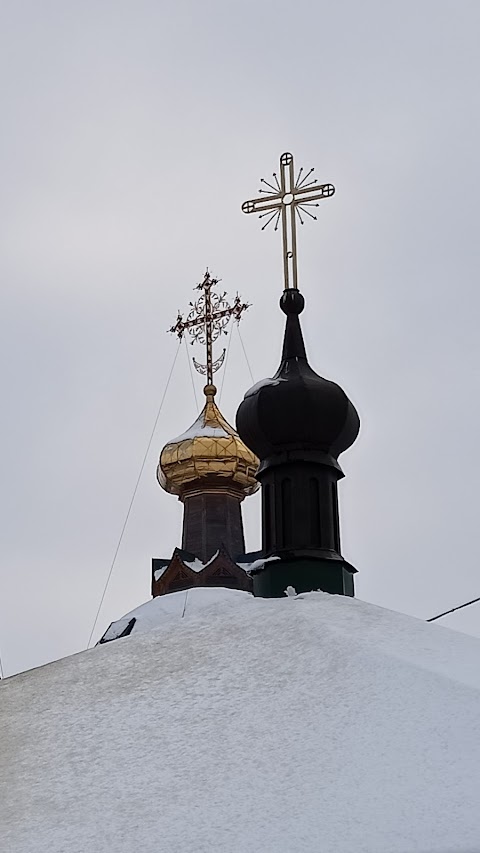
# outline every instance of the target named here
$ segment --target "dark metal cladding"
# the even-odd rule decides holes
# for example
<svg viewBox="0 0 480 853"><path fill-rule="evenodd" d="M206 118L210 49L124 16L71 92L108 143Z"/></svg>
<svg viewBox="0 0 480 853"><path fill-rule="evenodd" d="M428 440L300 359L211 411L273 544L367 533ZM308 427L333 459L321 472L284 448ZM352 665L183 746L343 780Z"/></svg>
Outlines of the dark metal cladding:
<svg viewBox="0 0 480 853"><path fill-rule="evenodd" d="M341 556L337 484L343 473L337 461L339 454L352 445L358 435L360 424L357 412L343 390L335 383L321 377L308 365L299 319L305 301L298 290L291 289L284 292L280 304L287 317L281 365L273 378L259 383L248 391L237 412L237 429L243 441L261 459L257 476L262 485L262 517L263 551L265 556L278 555L282 560L267 562L254 579L254 593L265 596L283 595L286 583L301 592L316 588L353 596L353 568Z"/></svg>
<svg viewBox="0 0 480 853"><path fill-rule="evenodd" d="M360 424L357 412L343 390L335 383L319 376L308 364L298 315L303 310L304 298L297 290L284 291L280 304L287 317L281 365L273 378L259 383L247 392L237 412L237 429L243 441L264 463L269 456L288 449L319 450L331 454L335 459L355 441L359 431Z"/></svg>
<svg viewBox="0 0 480 853"><path fill-rule="evenodd" d="M182 548L193 553L204 562L209 561L222 543L230 555L244 554L245 549L243 527L240 503L244 495L239 492L238 496L224 492L218 491L204 492L199 490L196 494L184 497L184 511Z"/></svg>

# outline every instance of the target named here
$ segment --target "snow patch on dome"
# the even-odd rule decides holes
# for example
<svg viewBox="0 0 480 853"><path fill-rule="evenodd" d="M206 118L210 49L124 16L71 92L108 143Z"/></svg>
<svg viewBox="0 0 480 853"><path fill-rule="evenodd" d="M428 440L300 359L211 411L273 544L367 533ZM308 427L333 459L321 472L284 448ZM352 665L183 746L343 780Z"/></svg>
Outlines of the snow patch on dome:
<svg viewBox="0 0 480 853"><path fill-rule="evenodd" d="M279 378L266 378L258 382L251 387L245 394L245 398L251 396L264 387L269 386L275 386L283 382L288 381L280 376Z"/></svg>
<svg viewBox="0 0 480 853"><path fill-rule="evenodd" d="M192 426L182 434L168 441L168 445L179 443L183 441L193 439L197 437L206 437L219 438L223 437L230 438L230 434L222 427L213 427L204 424L204 412L202 412Z"/></svg>

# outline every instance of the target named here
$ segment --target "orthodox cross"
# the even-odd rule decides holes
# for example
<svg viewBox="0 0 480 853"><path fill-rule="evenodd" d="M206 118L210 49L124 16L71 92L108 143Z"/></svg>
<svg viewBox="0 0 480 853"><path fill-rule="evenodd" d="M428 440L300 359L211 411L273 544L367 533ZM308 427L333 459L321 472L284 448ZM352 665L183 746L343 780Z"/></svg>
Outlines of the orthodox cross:
<svg viewBox="0 0 480 853"><path fill-rule="evenodd" d="M190 310L185 321L179 311L176 323L169 331L178 335L180 341L187 330L192 337L192 345L195 341L206 346L206 364L200 364L193 358L194 366L199 373L206 376L208 385L213 385L213 374L222 366L225 356L225 348L218 359L213 362L213 343L222 333L227 334L226 327L232 318L239 323L242 313L250 306L246 302L242 304L238 292L231 306L226 300L226 291L221 294L211 290L220 280L211 277L207 268L203 281L194 288L202 292L201 296L195 301L189 303Z"/></svg>
<svg viewBox="0 0 480 853"><path fill-rule="evenodd" d="M282 225L284 279L285 289L298 288L297 277L297 262L296 233L297 217L302 226L305 221L301 213L314 219L318 219L308 208L319 207L318 200L332 196L336 188L331 184L318 184L316 179L308 180L315 168L303 174L303 166L295 179L293 154L285 153L280 156L280 179L273 172L274 185L262 178L261 183L268 188L258 190L262 195L258 198L246 201L242 205L242 212L247 213L259 213L259 218L269 217L262 227L262 231L274 220L274 230L278 229L280 218Z"/></svg>

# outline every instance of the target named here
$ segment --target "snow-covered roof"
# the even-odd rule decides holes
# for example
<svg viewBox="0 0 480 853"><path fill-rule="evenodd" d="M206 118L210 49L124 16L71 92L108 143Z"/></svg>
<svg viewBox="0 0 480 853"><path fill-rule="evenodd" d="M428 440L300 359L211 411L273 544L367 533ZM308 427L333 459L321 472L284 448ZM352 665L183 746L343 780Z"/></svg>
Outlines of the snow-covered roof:
<svg viewBox="0 0 480 853"><path fill-rule="evenodd" d="M0 751L0 820L2 848L9 853L245 853L414 853L480 850L480 640L352 599L319 593L265 600L238 591L197 588L180 593L150 601L151 623L144 631L9 679L0 684L2 747ZM158 602L172 611L158 613Z"/></svg>
<svg viewBox="0 0 480 853"><path fill-rule="evenodd" d="M238 559L235 564L246 572L250 572L255 571L262 567L268 562L275 560L279 560L280 556L261 557L257 557L253 560L249 559L250 555L244 555L244 559ZM183 565L198 573L202 571L210 565L218 557L219 551L218 549L208 561L203 562L197 557L191 554L191 559L187 559L183 556L181 551L178 552ZM155 582L163 576L170 565L170 561L161 561L165 564L154 570L153 574Z"/></svg>
<svg viewBox="0 0 480 853"><path fill-rule="evenodd" d="M211 558L207 562L203 562L197 557L192 554L190 559L186 559L181 552L178 552L183 565L198 573L203 570L215 560L219 553L218 549ZM159 580L170 566L170 561L165 561L165 565L163 565L159 568L155 569L153 574L155 580Z"/></svg>
<svg viewBox="0 0 480 853"><path fill-rule="evenodd" d="M238 602L242 596L251 597L249 593L223 588L213 588L205 587L179 591L153 598L139 606L112 623L102 638L102 642L108 642L121 636L124 630L133 622L130 633L143 633L164 624L173 617L174 621L187 617L187 607L188 609L188 620L206 607L224 602L229 606L235 599L231 596L236 596Z"/></svg>

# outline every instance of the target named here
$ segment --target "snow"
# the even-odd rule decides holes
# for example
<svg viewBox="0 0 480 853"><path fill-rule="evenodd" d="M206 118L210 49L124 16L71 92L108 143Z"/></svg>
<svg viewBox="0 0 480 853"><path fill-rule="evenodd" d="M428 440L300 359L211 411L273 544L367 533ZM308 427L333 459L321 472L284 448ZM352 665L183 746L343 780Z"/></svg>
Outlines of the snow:
<svg viewBox="0 0 480 853"><path fill-rule="evenodd" d="M207 562L203 563L200 559L196 557L193 561L183 561L184 565L196 572L200 572L201 571L208 566L215 560L219 553L218 549L213 555Z"/></svg>
<svg viewBox="0 0 480 853"><path fill-rule="evenodd" d="M169 564L166 565L158 569L154 570L154 580L157 581L162 577L169 565Z"/></svg>
<svg viewBox="0 0 480 853"><path fill-rule="evenodd" d="M281 382L288 381L281 377L276 378L266 378L256 383L246 392L245 397L246 398L254 394L262 388L268 386L276 386Z"/></svg>
<svg viewBox="0 0 480 853"><path fill-rule="evenodd" d="M204 424L205 413L203 409L201 414L188 430L177 437L169 440L168 445L178 443L182 441L192 439L199 436L214 437L218 438L223 437L231 438L231 436L221 427L213 427Z"/></svg>
<svg viewBox="0 0 480 853"><path fill-rule="evenodd" d="M183 617L184 592L158 598L143 606L144 630L130 636L1 682L0 820L2 848L9 853L289 853L448 853L480 850L480 640L346 597L315 593L265 600L232 590L191 589ZM146 612L149 605L155 626L148 631ZM156 608L168 608L158 625Z"/></svg>
<svg viewBox="0 0 480 853"><path fill-rule="evenodd" d="M217 550L211 558L204 564L199 558L195 557L194 560L189 561L185 560L182 560L183 565L189 568L195 572L199 572L211 564L218 555L219 551ZM168 567L169 567L170 563L167 563L165 566L155 570L154 573L154 579L159 580L165 572Z"/></svg>
<svg viewBox="0 0 480 853"><path fill-rule="evenodd" d="M245 562L238 562L237 565L242 568L247 572L251 572L256 570L264 566L268 562L281 559L276 555L265 558L260 558L253 561L249 563Z"/></svg>
<svg viewBox="0 0 480 853"><path fill-rule="evenodd" d="M184 564L192 570L196 572L200 572L205 567L203 562L198 558L196 557L194 560L190 561L181 561L185 563Z"/></svg>
<svg viewBox="0 0 480 853"><path fill-rule="evenodd" d="M277 556L270 556L272 557L257 559L251 562L237 562L237 565L246 572L252 571L262 567L268 561L281 559ZM220 552L217 550L213 556L204 564L198 557L191 561L182 560L183 564L196 572L200 572L214 561ZM159 580L165 572L169 564L154 571L154 579Z"/></svg>
<svg viewBox="0 0 480 853"><path fill-rule="evenodd" d="M238 603L241 598L251 598L251 594L244 591L230 590L223 588L200 587L193 590L184 590L156 597L139 606L111 624L103 638L105 642L115 639L120 636L123 631L134 617L135 621L131 634L144 632L163 625L172 618L175 622L180 618L189 619L205 608L217 603L223 604Z"/></svg>

